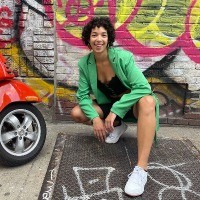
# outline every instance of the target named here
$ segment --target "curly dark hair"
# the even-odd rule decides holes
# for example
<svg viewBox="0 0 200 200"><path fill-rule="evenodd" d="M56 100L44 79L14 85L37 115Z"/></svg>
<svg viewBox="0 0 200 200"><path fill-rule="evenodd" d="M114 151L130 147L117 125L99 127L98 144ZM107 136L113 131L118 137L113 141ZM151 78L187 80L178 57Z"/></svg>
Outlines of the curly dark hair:
<svg viewBox="0 0 200 200"><path fill-rule="evenodd" d="M87 47L89 45L90 35L93 28L98 27L98 28L102 27L107 31L108 37L108 46L113 46L113 44L115 40L115 31L114 27L109 18L110 17L94 17L85 25L82 31L82 40Z"/></svg>

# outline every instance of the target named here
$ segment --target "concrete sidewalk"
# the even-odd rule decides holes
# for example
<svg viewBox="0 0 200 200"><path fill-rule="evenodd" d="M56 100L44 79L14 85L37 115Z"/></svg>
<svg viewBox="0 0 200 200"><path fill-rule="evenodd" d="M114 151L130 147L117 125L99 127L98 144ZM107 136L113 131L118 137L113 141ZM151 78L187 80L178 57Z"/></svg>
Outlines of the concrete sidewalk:
<svg viewBox="0 0 200 200"><path fill-rule="evenodd" d="M25 165L19 167L11 168L0 166L0 200L37 200L38 198L43 181L51 156L58 133L65 133L70 135L77 134L92 135L92 127L79 124L67 123L47 123L47 138L44 146L38 157L29 163ZM161 127L157 137L160 138L176 139L180 140L189 139L193 144L197 148L200 150L200 127L178 127ZM136 126L130 125L123 137L136 137Z"/></svg>

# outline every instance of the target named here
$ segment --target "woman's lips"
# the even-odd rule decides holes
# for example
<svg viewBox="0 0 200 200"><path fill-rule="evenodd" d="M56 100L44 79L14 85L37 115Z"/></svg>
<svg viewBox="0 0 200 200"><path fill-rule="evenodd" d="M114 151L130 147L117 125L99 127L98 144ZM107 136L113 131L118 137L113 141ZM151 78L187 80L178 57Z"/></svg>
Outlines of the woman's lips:
<svg viewBox="0 0 200 200"><path fill-rule="evenodd" d="M95 44L95 46L99 47L103 46L103 44Z"/></svg>

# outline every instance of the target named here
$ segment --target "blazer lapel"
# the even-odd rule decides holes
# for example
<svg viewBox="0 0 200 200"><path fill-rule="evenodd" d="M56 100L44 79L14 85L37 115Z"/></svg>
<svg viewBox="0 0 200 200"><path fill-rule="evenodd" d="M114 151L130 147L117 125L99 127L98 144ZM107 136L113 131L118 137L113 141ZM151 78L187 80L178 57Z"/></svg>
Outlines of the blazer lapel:
<svg viewBox="0 0 200 200"><path fill-rule="evenodd" d="M115 73L124 85L129 88L128 84L127 86L125 79L126 81L126 78L122 69L119 62L119 57L117 56L119 56L115 49L116 48L110 48L109 51L109 58L112 65L113 69L115 72Z"/></svg>
<svg viewBox="0 0 200 200"><path fill-rule="evenodd" d="M89 77L91 85L91 88L93 92L95 97L98 99L104 99L104 94L100 92L97 88L97 69L95 59L93 52L92 51L89 55L88 61L87 65L88 64ZM118 64L117 55L114 48L110 48L109 47L108 52L109 59L112 65L113 69L118 77L121 79L120 69L119 68Z"/></svg>
<svg viewBox="0 0 200 200"><path fill-rule="evenodd" d="M112 65L112 67L117 76L119 77L119 69L117 60L117 56L115 52L115 49L113 48L109 48L108 51L109 59Z"/></svg>
<svg viewBox="0 0 200 200"><path fill-rule="evenodd" d="M97 86L97 71L94 55L92 51L89 56L88 62L88 66L89 76L91 84L92 90L96 98L98 98L97 95L98 97Z"/></svg>

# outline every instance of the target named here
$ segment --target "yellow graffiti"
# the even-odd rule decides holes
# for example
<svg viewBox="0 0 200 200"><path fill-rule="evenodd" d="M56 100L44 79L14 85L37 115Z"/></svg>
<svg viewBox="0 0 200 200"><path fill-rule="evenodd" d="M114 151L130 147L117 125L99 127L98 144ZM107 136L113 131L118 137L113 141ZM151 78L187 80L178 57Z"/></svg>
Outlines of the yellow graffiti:
<svg viewBox="0 0 200 200"><path fill-rule="evenodd" d="M180 1L174 2L168 0L158 1L153 1L151 2L144 0L139 11L137 15L127 27L130 33L140 42L147 46L151 46L162 47L170 44L176 41L177 37L181 35L184 31L184 23L185 17L187 13L186 5L185 4L189 5L190 1L184 2ZM175 9L168 9L174 6L176 5ZM151 6L155 6L155 9L151 9ZM160 5L160 7L157 6Z"/></svg>
<svg viewBox="0 0 200 200"><path fill-rule="evenodd" d="M25 61L20 54L19 47L15 44L13 44L11 48L11 54L12 66L11 66L13 70L21 71L19 72L27 75L24 81L28 85L42 98L42 100L45 104L49 104L50 98L53 98L54 92L54 83L48 83L48 82L44 80L35 73L34 72L31 66L28 66ZM55 93L57 93L58 98L60 96L65 98L66 100L70 100L74 97L75 93L75 91L67 88L61 87L57 87ZM1 49L0 51L2 53L3 53Z"/></svg>
<svg viewBox="0 0 200 200"><path fill-rule="evenodd" d="M71 2L72 4L68 5L69 2L68 1L64 0L62 0L60 4L56 7L54 6L56 18L57 23L65 30L75 37L80 38L81 36L82 29L83 25L75 24L73 23L76 21L78 22L76 23L84 22L89 19L89 15L88 15L90 12L95 14L95 13L99 15L104 15L104 16L109 14L108 7L108 2L106 1L102 1L103 3L104 10L102 10L102 8L97 5L99 1L100 0L94 0L90 5L89 1L79 1L80 5L74 5L73 4L71 0L70 4ZM76 17L77 19L73 21L70 20L70 17ZM68 14L66 14L66 7L70 10ZM80 13L81 12L80 10L82 9L86 9L87 11ZM74 2L74 4L78 3L76 2Z"/></svg>
<svg viewBox="0 0 200 200"><path fill-rule="evenodd" d="M141 5L137 14L131 22L127 25L127 29L134 38L142 44L146 46L162 47L167 46L171 44L176 41L179 36L184 33L185 25L185 19L187 15L188 8L193 1L191 0L182 1L180 0L175 2L172 0L157 0L151 1L147 0L143 0ZM57 23L62 26L65 30L77 38L81 38L82 25L75 25L74 22L69 20L69 16L75 16L79 14L79 8L87 8L91 11L93 11L95 15L109 15L109 10L108 1L103 1L103 5L99 6L98 7L98 3L102 0L93 0L89 5L89 1L85 0L79 2L80 5L69 5L70 9L70 14L69 12L67 16L65 9L68 4L68 0L62 0L58 7L57 6L55 11ZM120 0L116 2L116 18L115 27L116 29L123 25L125 21L129 18L132 12L135 8L137 0ZM191 17L192 31L191 29L192 38L195 39L195 44L198 48L200 43L197 39L200 31L200 17L199 2L198 0L195 6L192 11ZM88 13L81 13L83 14L77 17L78 22L83 22L87 20L89 16Z"/></svg>
<svg viewBox="0 0 200 200"><path fill-rule="evenodd" d="M153 91L161 91L165 94L167 94L167 96L171 99L175 99L178 104L181 105L183 102L183 98L177 95L169 89L169 85L162 81L162 79L156 78L148 78L148 80L151 84L152 83L157 85L153 88ZM188 105L189 104L191 103L191 99L186 99Z"/></svg>
<svg viewBox="0 0 200 200"><path fill-rule="evenodd" d="M200 40L199 36L200 30L200 1L197 1L196 5L193 8L191 14L190 20L191 28L190 33L191 31L191 36L193 40L195 45L196 45L196 47L200 48L200 43L199 38Z"/></svg>
<svg viewBox="0 0 200 200"><path fill-rule="evenodd" d="M126 20L130 15L134 9L135 5L137 1L135 0L119 0L121 1L117 1L116 19L115 29L116 27L116 29L120 27Z"/></svg>
<svg viewBox="0 0 200 200"><path fill-rule="evenodd" d="M184 32L185 26L185 21L189 7L192 1L192 0L179 1L169 0L143 0L137 14L127 26L127 29L136 40L148 46L161 47L172 44ZM23 57L20 53L20 47L16 44L8 44L5 49L0 50L3 54L10 55L12 62L12 68L20 72L25 78L25 82L37 92L45 104L49 104L54 96L58 99L68 100L75 103L75 90L59 86L55 90L54 82L50 83L35 73L32 67L28 65ZM50 0L55 4L54 8L57 24L61 26L67 32L78 38L81 38L82 25L75 25L68 17L69 15L76 16L79 8L87 8L94 12L94 15L109 15L108 1L101 0L103 5L99 6L100 0L94 0L89 3L91 1L84 0L75 2L82 2L77 7L74 5L70 5L71 7L70 13L66 13L65 9L68 2L67 0L60 0L61 4L57 6L54 0ZM137 0L118 0L116 3L116 13L111 13L116 16L115 28L117 29L125 23L125 22L130 16L135 8ZM197 48L200 48L200 40L199 36L200 30L200 0L198 0L192 9L190 17L190 30L191 36ZM148 82L155 83L162 83L157 85L156 88L161 90L171 98L176 100L180 105L182 102L182 98L169 89L169 87L160 79L150 78ZM84 22L88 19L89 15L88 13L82 13L82 15L78 16L78 22ZM191 104L193 100L189 99L186 99L186 104ZM197 101L197 105L199 105L199 101ZM10 51L12 52L5 52Z"/></svg>
<svg viewBox="0 0 200 200"><path fill-rule="evenodd" d="M56 13L56 18L57 20L61 25L67 20L65 16L63 8L59 8L61 7L57 8L56 12L55 15Z"/></svg>

